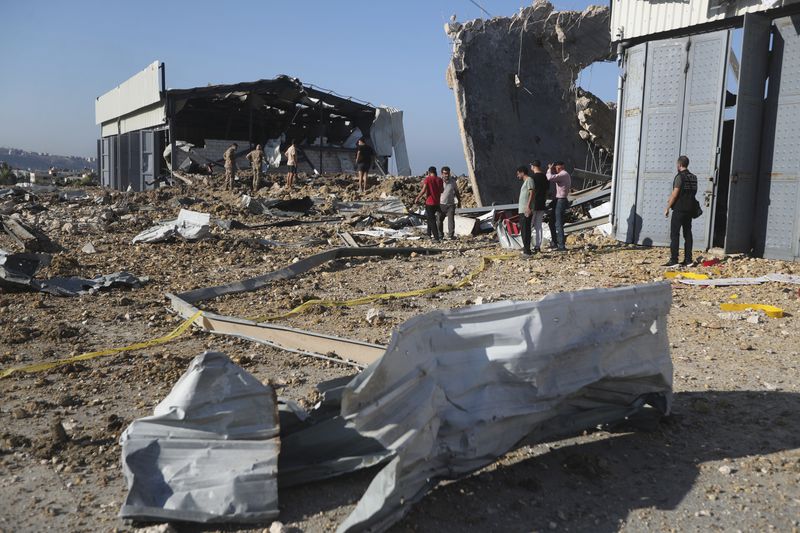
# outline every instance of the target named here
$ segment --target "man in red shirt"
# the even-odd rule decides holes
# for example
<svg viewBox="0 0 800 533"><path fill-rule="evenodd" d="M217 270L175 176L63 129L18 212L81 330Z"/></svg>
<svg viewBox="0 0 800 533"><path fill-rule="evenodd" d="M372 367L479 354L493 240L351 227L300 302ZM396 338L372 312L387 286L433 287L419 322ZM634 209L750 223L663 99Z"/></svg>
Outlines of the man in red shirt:
<svg viewBox="0 0 800 533"><path fill-rule="evenodd" d="M441 239L438 228L436 217L440 210L440 197L444 189L443 180L438 176L436 167L430 167L427 174L422 183L422 188L416 198L414 203L418 202L425 196L425 209L428 231L435 241L439 242Z"/></svg>

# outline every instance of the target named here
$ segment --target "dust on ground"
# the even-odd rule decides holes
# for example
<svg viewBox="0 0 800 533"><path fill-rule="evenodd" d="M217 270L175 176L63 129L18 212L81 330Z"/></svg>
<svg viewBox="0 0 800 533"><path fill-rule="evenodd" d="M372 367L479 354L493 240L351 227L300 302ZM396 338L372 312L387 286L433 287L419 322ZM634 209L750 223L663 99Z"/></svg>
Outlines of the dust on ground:
<svg viewBox="0 0 800 533"><path fill-rule="evenodd" d="M798 530L800 515L800 344L798 286L775 283L737 287L692 287L675 283L669 333L674 364L674 415L647 429L623 425L559 441L526 445L464 479L443 483L416 505L392 531L666 530ZM23 219L38 226L65 249L39 277L58 275L94 276L122 270L150 279L141 289L115 289L71 299L36 293L0 293L0 368L34 363L162 336L182 322L169 309L164 293L224 283L274 270L305 256L339 245L338 231L353 231L352 220L284 227L227 230L214 226L210 238L191 243L130 244L135 234L187 208L253 225L277 220L243 210L238 194L221 191L213 184L138 193L115 193L89 188L89 201L69 203L45 195L15 207ZM126 492L120 464L119 434L133 419L151 414L193 358L207 348L223 352L282 395L310 407L318 381L356 373L353 367L285 352L247 341L194 331L167 345L68 365L37 374L17 374L0 381L0 472L0 531L133 531L137 527L116 517ZM571 235L568 253L542 253L527 261L517 255L492 262L467 288L422 297L390 300L357 307L316 307L309 312L277 321L281 324L385 344L394 326L425 311L510 299L537 299L554 292L661 281L665 250L627 247L593 234ZM311 298L341 299L455 282L478 266L483 256L505 254L491 234L446 241L440 254L385 259L363 258L333 261L295 279L276 282L261 290L204 302L204 308L240 317L282 313ZM282 523L306 531L333 530L351 510L375 473L375 469L336 479L280 491ZM730 256L714 267L691 269L718 277L757 276L773 272L800 274L800 264ZM338 176L307 184L293 194L348 201L359 199L354 179ZM373 184L367 199L398 195L409 205L419 188L417 180L390 178ZM776 320L754 312L722 313L718 304L730 301L774 304L784 309L785 316ZM428 241L398 241L364 238L363 243L383 246L430 245ZM317 214L302 218L310 222L332 215L332 203L323 201ZM257 196L281 199L286 194L269 184ZM15 251L15 242L0 235L0 248ZM225 527L221 530L262 531L269 523L250 528ZM80 251L88 241L98 250L93 255ZM367 322L366 315L372 307L381 318ZM266 246L259 238L289 244Z"/></svg>

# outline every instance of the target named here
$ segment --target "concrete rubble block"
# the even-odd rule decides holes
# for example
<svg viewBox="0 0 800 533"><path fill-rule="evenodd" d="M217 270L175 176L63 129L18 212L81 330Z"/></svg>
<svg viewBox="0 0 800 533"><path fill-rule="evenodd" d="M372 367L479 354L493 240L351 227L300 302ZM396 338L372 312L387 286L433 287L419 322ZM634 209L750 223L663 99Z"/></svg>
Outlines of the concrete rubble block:
<svg viewBox="0 0 800 533"><path fill-rule="evenodd" d="M609 23L610 11L606 6L589 6L583 11L556 11L551 3L540 1L513 16L446 24L445 31L454 43L453 54L447 72L447 81L455 96L457 115L470 177L479 206L513 201L515 168L535 158L547 161L562 159L571 168L585 164L588 146L579 133L586 130L579 124L576 108L575 80L582 69L594 62L611 59ZM584 119L591 132L599 132L599 113L592 107L590 112L584 111ZM613 126L610 135L613 141Z"/></svg>

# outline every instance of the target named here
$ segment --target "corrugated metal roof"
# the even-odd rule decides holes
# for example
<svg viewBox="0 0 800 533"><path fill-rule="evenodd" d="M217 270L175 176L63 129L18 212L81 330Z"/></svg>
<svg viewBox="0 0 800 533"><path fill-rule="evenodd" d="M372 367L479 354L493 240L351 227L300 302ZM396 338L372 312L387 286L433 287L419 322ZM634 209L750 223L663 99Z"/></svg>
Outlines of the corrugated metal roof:
<svg viewBox="0 0 800 533"><path fill-rule="evenodd" d="M770 6L765 5L768 1L739 0L728 2L721 0L656 1L650 0L611 0L610 5L612 11L610 28L612 41L627 40L658 33L681 29L723 19L799 3L800 0L779 0Z"/></svg>

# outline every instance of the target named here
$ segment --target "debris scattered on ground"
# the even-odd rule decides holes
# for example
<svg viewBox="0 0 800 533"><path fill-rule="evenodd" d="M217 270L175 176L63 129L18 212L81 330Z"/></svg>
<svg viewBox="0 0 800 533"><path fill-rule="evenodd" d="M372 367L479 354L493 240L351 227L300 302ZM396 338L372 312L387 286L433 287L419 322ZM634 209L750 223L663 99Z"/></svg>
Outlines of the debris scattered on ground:
<svg viewBox="0 0 800 533"><path fill-rule="evenodd" d="M163 222L151 228L140 233L133 238L132 242L155 243L167 241L175 237L179 237L187 241L195 241L206 237L210 231L210 215L184 209L181 209L177 219Z"/></svg>

